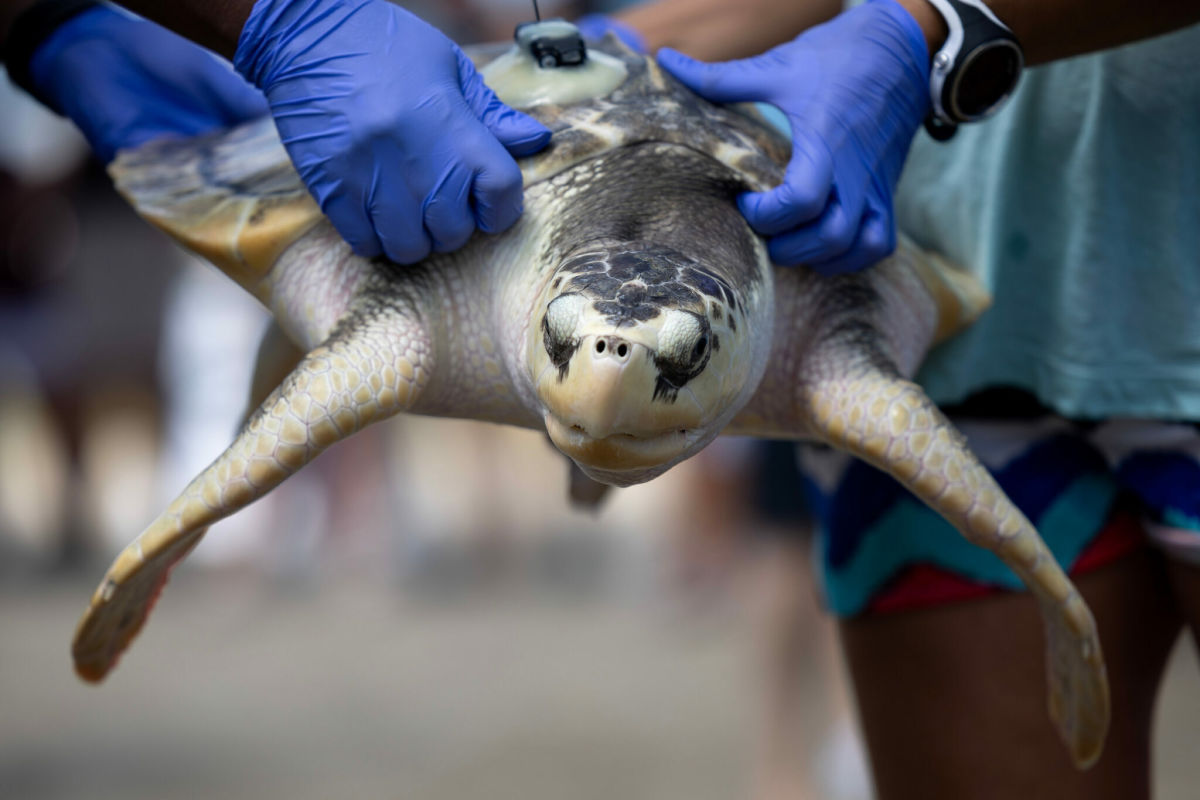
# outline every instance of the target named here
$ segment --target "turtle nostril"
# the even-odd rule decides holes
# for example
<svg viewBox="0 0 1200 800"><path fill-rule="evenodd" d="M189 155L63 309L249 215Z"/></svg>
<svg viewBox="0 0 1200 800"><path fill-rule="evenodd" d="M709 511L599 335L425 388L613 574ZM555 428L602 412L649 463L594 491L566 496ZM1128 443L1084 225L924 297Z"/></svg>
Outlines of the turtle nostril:
<svg viewBox="0 0 1200 800"><path fill-rule="evenodd" d="M603 336L597 338L594 345L594 353L597 355L602 355L622 361L626 359L632 351L632 346L626 341L621 338L612 336Z"/></svg>

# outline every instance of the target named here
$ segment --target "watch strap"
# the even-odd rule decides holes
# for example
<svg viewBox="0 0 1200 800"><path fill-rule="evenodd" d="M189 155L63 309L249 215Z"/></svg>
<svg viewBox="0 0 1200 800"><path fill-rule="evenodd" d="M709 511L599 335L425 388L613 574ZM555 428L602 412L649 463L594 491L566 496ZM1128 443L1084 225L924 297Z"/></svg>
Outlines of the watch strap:
<svg viewBox="0 0 1200 800"><path fill-rule="evenodd" d="M949 138L958 123L983 119L995 111L1011 93L1023 64L1023 54L1015 35L982 0L927 0L945 20L948 32L946 40L933 57L930 72L931 109L925 128L937 139ZM1006 91L981 108L964 107L959 103L962 74L987 51L995 52L998 47L1005 50L1005 61L1013 65L1010 83Z"/></svg>

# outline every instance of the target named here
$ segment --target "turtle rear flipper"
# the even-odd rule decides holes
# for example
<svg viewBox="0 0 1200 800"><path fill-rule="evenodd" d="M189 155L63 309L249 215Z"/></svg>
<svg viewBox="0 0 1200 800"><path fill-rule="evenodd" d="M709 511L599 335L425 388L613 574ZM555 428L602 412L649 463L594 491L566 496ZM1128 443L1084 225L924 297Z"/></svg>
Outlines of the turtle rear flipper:
<svg viewBox="0 0 1200 800"><path fill-rule="evenodd" d="M106 574L77 627L72 650L77 673L89 682L102 680L143 625L172 568L198 543L209 526L266 494L332 444L375 422L412 406L430 374L431 347L421 326L394 308L375 308L372 312L352 314L336 331L327 343L311 351L253 415L233 443L131 544L121 553Z"/></svg>
<svg viewBox="0 0 1200 800"><path fill-rule="evenodd" d="M810 374L810 379L802 383L797 400L814 431L824 440L889 473L959 530L969 541L998 555L1021 579L1039 601L1047 636L1047 666L1050 714L1077 767L1086 769L1099 757L1108 727L1110 710L1107 678L1095 621L1075 586L1057 563L1030 521L1021 513L967 447L964 439L918 386L876 365L846 361L849 369Z"/></svg>

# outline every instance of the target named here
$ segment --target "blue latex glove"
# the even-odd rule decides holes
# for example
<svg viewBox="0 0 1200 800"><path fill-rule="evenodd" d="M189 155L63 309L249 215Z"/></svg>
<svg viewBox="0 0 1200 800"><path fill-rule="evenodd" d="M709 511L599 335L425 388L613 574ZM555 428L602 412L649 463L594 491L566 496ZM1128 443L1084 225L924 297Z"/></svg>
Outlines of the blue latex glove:
<svg viewBox="0 0 1200 800"><path fill-rule="evenodd" d="M303 180L323 210L358 254L370 257L382 254L399 263L418 262L432 250L450 251L464 244L476 228L494 234L514 224L522 209L522 177L513 157L529 155L544 147L551 133L536 121L503 105L483 82L463 51L436 29L386 0L258 0L241 33L234 59L235 67L266 94L280 135Z"/></svg>
<svg viewBox="0 0 1200 800"><path fill-rule="evenodd" d="M895 0L874 0L844 12L827 23L809 29L793 41L752 59L705 65L674 51L659 51L659 64L700 95L716 102L761 101L777 106L787 117L792 129L793 153L782 184L768 192L744 194L737 202L753 229L768 237L771 259L780 264L805 263L827 275L864 269L893 251L896 237L892 195L911 142L928 109L929 54L920 26Z"/></svg>
<svg viewBox="0 0 1200 800"><path fill-rule="evenodd" d="M584 15L576 20L574 24L579 28L585 39L592 40L601 40L607 33L612 32L628 47L638 53L646 53L647 49L644 38L636 29L610 16L596 13Z"/></svg>
<svg viewBox="0 0 1200 800"><path fill-rule="evenodd" d="M97 155L107 163L118 150L164 136L190 136L267 114L265 98L215 55L159 26L100 5L72 17L56 29L35 51L28 67L32 83L54 109L71 119L81 130Z"/></svg>

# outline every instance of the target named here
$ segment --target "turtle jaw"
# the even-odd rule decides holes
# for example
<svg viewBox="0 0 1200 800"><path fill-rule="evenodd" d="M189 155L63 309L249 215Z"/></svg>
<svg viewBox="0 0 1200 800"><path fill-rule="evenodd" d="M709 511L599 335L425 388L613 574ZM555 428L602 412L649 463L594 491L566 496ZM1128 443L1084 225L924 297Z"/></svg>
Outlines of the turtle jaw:
<svg viewBox="0 0 1200 800"><path fill-rule="evenodd" d="M602 483L623 487L648 481L658 476L699 449L706 438L701 430L679 429L652 436L639 436L627 433L615 433L602 437L594 437L580 424L567 425L550 412L546 412L544 420L548 434L557 448L575 462L589 477Z"/></svg>

